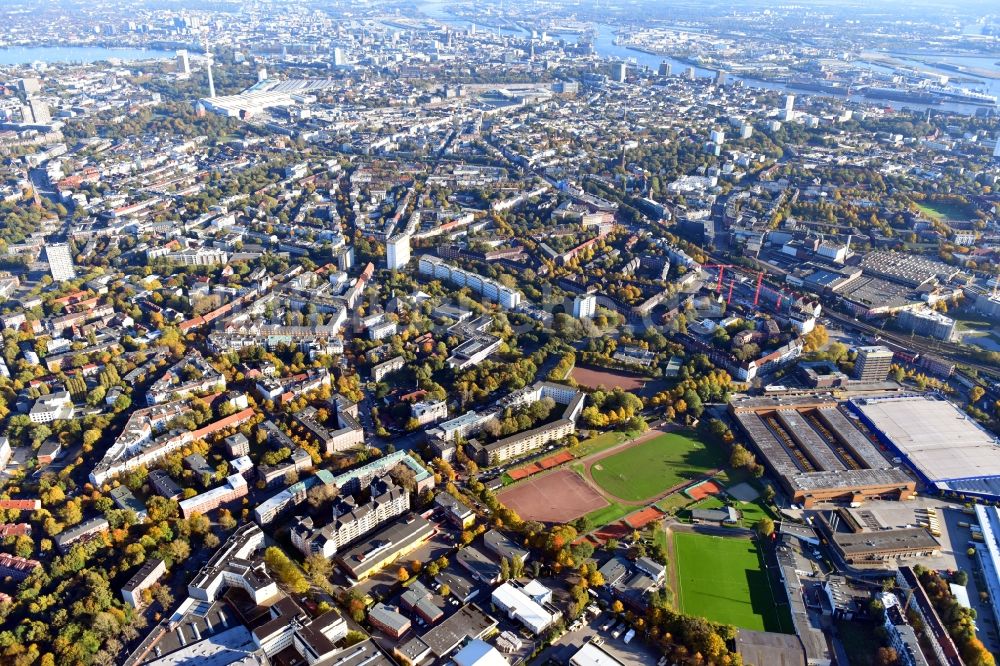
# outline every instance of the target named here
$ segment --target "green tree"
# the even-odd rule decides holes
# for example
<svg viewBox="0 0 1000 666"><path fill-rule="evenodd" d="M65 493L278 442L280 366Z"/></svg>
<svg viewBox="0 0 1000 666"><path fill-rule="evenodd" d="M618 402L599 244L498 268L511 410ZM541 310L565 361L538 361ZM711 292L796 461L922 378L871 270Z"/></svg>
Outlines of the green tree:
<svg viewBox="0 0 1000 666"><path fill-rule="evenodd" d="M762 538L768 538L773 534L775 529L773 520L770 518L765 516L758 520L754 525L754 531Z"/></svg>
<svg viewBox="0 0 1000 666"><path fill-rule="evenodd" d="M266 549L264 560L267 567L285 587L295 594L303 594L309 590L309 583L301 571L285 554L279 547L271 546Z"/></svg>

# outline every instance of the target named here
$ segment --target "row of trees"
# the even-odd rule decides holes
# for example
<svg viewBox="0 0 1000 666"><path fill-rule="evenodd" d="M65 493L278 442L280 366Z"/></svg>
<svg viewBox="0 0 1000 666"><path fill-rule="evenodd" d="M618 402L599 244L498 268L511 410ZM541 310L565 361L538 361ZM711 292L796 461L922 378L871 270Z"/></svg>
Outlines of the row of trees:
<svg viewBox="0 0 1000 666"><path fill-rule="evenodd" d="M976 614L975 610L961 605L951 592L948 582L938 572L916 565L914 570L951 637L958 648L964 662L970 666L994 666L996 662L994 657L977 637L975 624Z"/></svg>

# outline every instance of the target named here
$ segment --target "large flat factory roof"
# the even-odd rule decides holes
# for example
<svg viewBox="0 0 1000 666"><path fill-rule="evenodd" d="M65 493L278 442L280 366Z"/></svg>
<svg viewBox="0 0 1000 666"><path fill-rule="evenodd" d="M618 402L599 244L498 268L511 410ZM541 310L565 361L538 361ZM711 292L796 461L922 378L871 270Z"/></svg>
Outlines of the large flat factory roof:
<svg viewBox="0 0 1000 666"><path fill-rule="evenodd" d="M832 392L813 392L806 395L789 395L781 393L772 395L758 396L750 396L734 398L731 403L731 409L734 413L753 412L790 409L803 409L836 406L837 399Z"/></svg>
<svg viewBox="0 0 1000 666"><path fill-rule="evenodd" d="M874 487L905 485L911 479L903 469L892 469L868 469L821 471L797 474L789 477L789 482L794 488L804 491L809 491L840 488L851 488L867 486Z"/></svg>
<svg viewBox="0 0 1000 666"><path fill-rule="evenodd" d="M849 533L838 532L834 534L833 538L837 545L845 554L852 555L862 554L877 551L884 551L935 550L940 548L940 544L923 528L903 528L890 530Z"/></svg>
<svg viewBox="0 0 1000 666"><path fill-rule="evenodd" d="M804 450L806 455L820 470L843 470L847 468L836 455L797 411L789 410L777 411L777 418L789 433L799 444Z"/></svg>
<svg viewBox="0 0 1000 666"><path fill-rule="evenodd" d="M884 468L889 467L888 461L884 458L875 445L836 407L817 409L817 414L848 447L858 457L870 468Z"/></svg>
<svg viewBox="0 0 1000 666"><path fill-rule="evenodd" d="M850 404L930 482L1000 476L1000 446L995 438L979 426L960 409L945 399L933 396L911 396L853 399Z"/></svg>
<svg viewBox="0 0 1000 666"><path fill-rule="evenodd" d="M841 412L834 397L830 393L817 392L806 395L777 394L760 397L739 397L730 403L730 413L750 439L762 459L779 478L795 502L809 506L822 501L859 501L867 497L909 497L915 488L915 481L906 470L894 467L877 449L862 430Z"/></svg>

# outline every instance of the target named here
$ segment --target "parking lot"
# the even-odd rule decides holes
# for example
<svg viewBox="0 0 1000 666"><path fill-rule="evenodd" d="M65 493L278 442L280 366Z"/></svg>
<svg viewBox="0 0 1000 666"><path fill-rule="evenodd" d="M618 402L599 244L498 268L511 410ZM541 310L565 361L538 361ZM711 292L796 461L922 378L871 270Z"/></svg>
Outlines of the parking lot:
<svg viewBox="0 0 1000 666"><path fill-rule="evenodd" d="M639 637L634 637L627 645L624 641L627 628L623 629L615 639L612 634L613 627L605 629L609 624L620 625L620 621L613 622L612 614L606 611L589 620L579 629L568 632L541 653L532 663L534 665L551 664L567 664L572 656L587 642L593 640L604 642L599 647L627 666L653 666L663 656Z"/></svg>
<svg viewBox="0 0 1000 666"><path fill-rule="evenodd" d="M975 560L966 554L971 541L971 533L968 527L964 527L958 524L976 523L975 516L964 513L961 504L946 501L938 497L919 496L915 500L906 502L886 501L868 501L863 508L873 513L880 523L888 527L898 528L918 525L917 510L935 509L940 523L940 536L936 537L941 544L942 550L938 556L908 559L905 563L910 566L920 564L930 569L943 570L963 570L969 574L967 589L971 605L977 612L978 635L988 649L995 654L1000 654L1000 632L995 624L991 607L980 600L979 591L974 573L978 568Z"/></svg>
<svg viewBox="0 0 1000 666"><path fill-rule="evenodd" d="M35 454L29 447L23 446L12 447L11 457L5 470L0 473L0 479L5 481L19 471L27 469L27 465L33 458Z"/></svg>

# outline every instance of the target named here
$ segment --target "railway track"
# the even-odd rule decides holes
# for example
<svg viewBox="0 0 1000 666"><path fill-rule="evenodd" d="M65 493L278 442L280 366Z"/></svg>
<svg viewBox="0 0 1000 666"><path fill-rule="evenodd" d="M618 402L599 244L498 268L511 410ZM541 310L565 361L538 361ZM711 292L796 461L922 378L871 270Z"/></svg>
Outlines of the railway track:
<svg viewBox="0 0 1000 666"><path fill-rule="evenodd" d="M1000 377L1000 368L970 360L961 354L941 349L936 345L929 344L920 339L900 335L884 330L848 316L842 315L826 308L823 315L834 321L873 335L891 342L907 349L944 358L950 361L976 370L981 373L993 376Z"/></svg>

